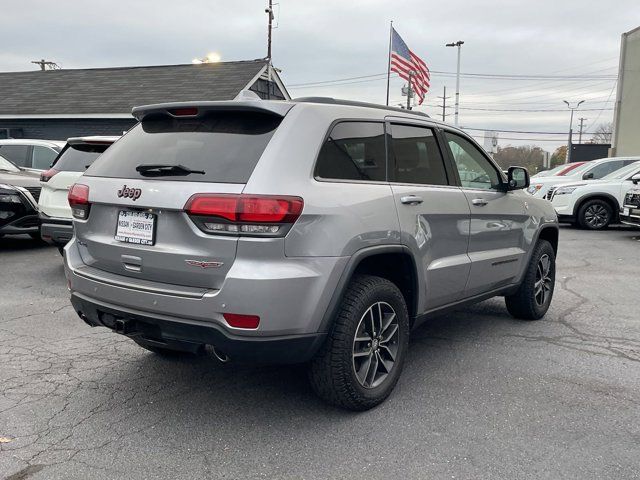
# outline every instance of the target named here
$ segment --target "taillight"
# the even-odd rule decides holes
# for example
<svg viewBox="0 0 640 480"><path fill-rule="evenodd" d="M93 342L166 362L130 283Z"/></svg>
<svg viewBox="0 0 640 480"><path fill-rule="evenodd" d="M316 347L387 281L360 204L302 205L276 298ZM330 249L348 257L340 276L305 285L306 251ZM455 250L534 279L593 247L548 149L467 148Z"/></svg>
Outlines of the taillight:
<svg viewBox="0 0 640 480"><path fill-rule="evenodd" d="M253 329L258 328L260 321L260 317L256 315L250 315L227 313L223 313L223 316L226 322L231 326L236 328Z"/></svg>
<svg viewBox="0 0 640 480"><path fill-rule="evenodd" d="M53 168L50 169L41 173L40 177L40 181L43 182L48 182L52 177L56 175L59 171Z"/></svg>
<svg viewBox="0 0 640 480"><path fill-rule="evenodd" d="M72 210L72 215L76 218L84 220L88 218L90 208L89 197L89 188L87 185L79 184L74 184L70 189L68 193L68 202Z"/></svg>
<svg viewBox="0 0 640 480"><path fill-rule="evenodd" d="M239 234L265 236L281 236L286 234L290 227L299 217L303 209L304 203L302 197L284 196L217 194L195 194L186 203L185 210L200 229L207 233Z"/></svg>

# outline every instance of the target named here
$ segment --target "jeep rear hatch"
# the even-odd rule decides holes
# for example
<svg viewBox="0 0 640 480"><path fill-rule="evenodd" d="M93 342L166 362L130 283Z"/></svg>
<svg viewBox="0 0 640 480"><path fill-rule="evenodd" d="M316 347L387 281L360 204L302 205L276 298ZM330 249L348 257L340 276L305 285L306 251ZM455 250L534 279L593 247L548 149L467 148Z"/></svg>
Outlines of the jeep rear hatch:
<svg viewBox="0 0 640 480"><path fill-rule="evenodd" d="M85 264L101 270L151 281L202 288L220 288L236 256L237 238L245 232L241 227L244 218L261 218L227 211L247 204L247 200L227 202L227 198L240 197L245 185L290 105L263 102L272 109L258 107L262 102L218 102L196 105L174 104L134 109L134 114L142 121L110 148L92 165L77 183L88 186L88 192L78 188L78 198L74 197L76 218L75 226L79 249ZM288 221L287 210L300 207L293 201L284 198L283 202L259 203L283 211L279 218ZM285 229L251 227L251 235L279 236ZM198 210L188 201L198 193Z"/></svg>

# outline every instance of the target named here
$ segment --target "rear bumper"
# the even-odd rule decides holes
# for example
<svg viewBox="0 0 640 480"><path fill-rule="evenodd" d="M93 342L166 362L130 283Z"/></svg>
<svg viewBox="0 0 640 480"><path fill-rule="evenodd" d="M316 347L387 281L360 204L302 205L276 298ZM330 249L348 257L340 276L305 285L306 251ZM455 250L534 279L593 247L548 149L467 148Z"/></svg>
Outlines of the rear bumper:
<svg viewBox="0 0 640 480"><path fill-rule="evenodd" d="M88 323L112 328L114 324L102 319L100 312L131 321L133 335L142 330L164 342L177 340L199 344L211 344L223 350L231 357L232 353L251 359L254 355L275 363L304 361L312 356L325 333L322 322L330 301L348 261L348 257L281 258L276 261L260 260L249 255L237 257L219 289L206 289L151 282L131 275L110 273L90 267L84 263L77 241L74 239L65 246L65 268L74 307L88 319ZM231 327L224 319L223 313L260 315L260 326L256 329L243 329ZM155 325L150 331L145 325Z"/></svg>
<svg viewBox="0 0 640 480"><path fill-rule="evenodd" d="M143 314L98 302L78 293L72 293L71 302L78 315L90 326L104 326L116 332L154 346L199 353L205 345L211 345L234 361L268 364L290 364L308 361L318 351L327 334L320 333L301 335L273 336L267 337L249 337L231 334L215 324L181 318L162 317Z"/></svg>
<svg viewBox="0 0 640 480"><path fill-rule="evenodd" d="M41 230L41 236L44 241L51 244L64 246L70 241L73 236L73 225L72 220L52 217L40 212Z"/></svg>

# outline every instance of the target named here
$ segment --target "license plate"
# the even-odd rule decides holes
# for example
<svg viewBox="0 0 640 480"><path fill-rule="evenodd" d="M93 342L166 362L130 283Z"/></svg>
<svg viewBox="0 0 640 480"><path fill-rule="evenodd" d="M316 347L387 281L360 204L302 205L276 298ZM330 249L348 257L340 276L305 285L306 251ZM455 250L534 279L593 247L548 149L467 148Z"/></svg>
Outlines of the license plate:
<svg viewBox="0 0 640 480"><path fill-rule="evenodd" d="M623 208L623 210L622 215L624 216L628 216L630 212L630 209L628 208Z"/></svg>
<svg viewBox="0 0 640 480"><path fill-rule="evenodd" d="M155 225L156 215L146 212L124 211L120 211L118 217L115 239L124 242L142 245L154 245L155 241Z"/></svg>

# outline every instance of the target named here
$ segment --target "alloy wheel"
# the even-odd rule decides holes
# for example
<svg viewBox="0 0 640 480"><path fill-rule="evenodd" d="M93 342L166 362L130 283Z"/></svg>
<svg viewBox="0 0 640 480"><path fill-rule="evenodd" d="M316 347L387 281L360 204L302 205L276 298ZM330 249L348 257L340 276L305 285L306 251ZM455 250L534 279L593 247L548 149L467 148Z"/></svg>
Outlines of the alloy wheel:
<svg viewBox="0 0 640 480"><path fill-rule="evenodd" d="M546 302L551 294L552 285L552 281L550 273L551 271L551 259L548 254L544 254L539 259L536 271L536 278L534 286L534 295L537 306L543 306Z"/></svg>
<svg viewBox="0 0 640 480"><path fill-rule="evenodd" d="M376 302L367 309L360 319L356 332L353 344L352 362L357 381L365 388L374 388L383 383L394 367L398 353L399 335L399 328L397 316L395 310L387 302Z"/></svg>
<svg viewBox="0 0 640 480"><path fill-rule="evenodd" d="M596 229L604 227L607 223L609 219L609 213L605 207L598 204L594 204L587 208L584 215L586 223L592 228Z"/></svg>

